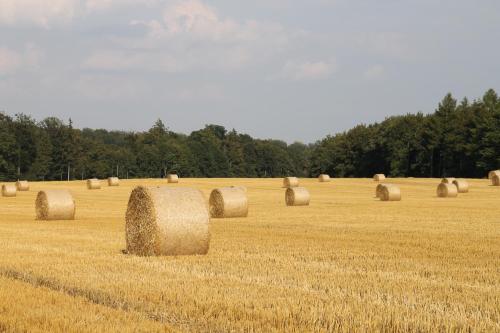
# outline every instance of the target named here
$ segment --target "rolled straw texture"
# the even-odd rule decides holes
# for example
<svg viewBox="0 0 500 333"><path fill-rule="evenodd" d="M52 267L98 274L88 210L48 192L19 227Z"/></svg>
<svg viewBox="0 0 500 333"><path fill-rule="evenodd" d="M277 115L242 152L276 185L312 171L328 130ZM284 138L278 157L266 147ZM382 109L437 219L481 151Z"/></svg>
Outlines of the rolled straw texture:
<svg viewBox="0 0 500 333"><path fill-rule="evenodd" d="M296 177L285 177L283 180L283 187L288 188L294 187L298 187L299 185L299 179Z"/></svg>
<svg viewBox="0 0 500 333"><path fill-rule="evenodd" d="M444 178L440 181L443 183L447 184L451 184L457 179L453 177L447 177L445 178Z"/></svg>
<svg viewBox="0 0 500 333"><path fill-rule="evenodd" d="M456 186L452 184L446 183L440 183L437 188L437 196L440 197L457 197L458 193L458 190Z"/></svg>
<svg viewBox="0 0 500 333"><path fill-rule="evenodd" d="M384 187L393 186L394 186L393 184L383 183L376 185L376 190L375 194L376 198L381 198Z"/></svg>
<svg viewBox="0 0 500 333"><path fill-rule="evenodd" d="M16 183L16 187L18 191L29 191L29 182L25 180L21 181L22 180L18 180Z"/></svg>
<svg viewBox="0 0 500 333"><path fill-rule="evenodd" d="M87 188L91 190L100 189L101 189L101 184L100 180L96 179L88 179L87 182Z"/></svg>
<svg viewBox="0 0 500 333"><path fill-rule="evenodd" d="M455 179L453 182L453 183L457 188L458 193L468 193L469 191L469 186L468 182L464 179Z"/></svg>
<svg viewBox="0 0 500 333"><path fill-rule="evenodd" d="M321 174L318 178L319 182L330 182L330 176L326 174Z"/></svg>
<svg viewBox="0 0 500 333"><path fill-rule="evenodd" d="M209 201L210 213L212 217L217 218L246 217L248 214L248 201L246 191L246 189L242 187L225 187L223 188L214 189L211 193Z"/></svg>
<svg viewBox="0 0 500 333"><path fill-rule="evenodd" d="M500 186L500 175L494 175L492 178L492 185L495 186Z"/></svg>
<svg viewBox="0 0 500 333"><path fill-rule="evenodd" d="M36 216L37 220L73 220L75 217L75 203L71 193L67 190L56 189L52 190L39 191L35 203L36 209Z"/></svg>
<svg viewBox="0 0 500 333"><path fill-rule="evenodd" d="M203 195L200 190L189 188L174 188L166 186L158 187L146 187L138 186L132 192L129 199L126 215L126 240L128 253L144 256L175 255L189 255L204 254L208 252L210 239L209 228L209 214Z"/></svg>
<svg viewBox="0 0 500 333"><path fill-rule="evenodd" d="M167 177L168 183L177 183L179 182L179 178L177 174L168 174Z"/></svg>
<svg viewBox="0 0 500 333"><path fill-rule="evenodd" d="M492 180L490 179L492 179L494 175L496 175L500 176L500 170L492 170L494 171L490 171L488 174L488 179Z"/></svg>
<svg viewBox="0 0 500 333"><path fill-rule="evenodd" d="M375 174L373 178L375 182L376 181L382 181L386 179L385 175L383 174Z"/></svg>
<svg viewBox="0 0 500 333"><path fill-rule="evenodd" d="M5 197L16 197L17 191L15 184L3 184L2 187L2 196Z"/></svg>
<svg viewBox="0 0 500 333"><path fill-rule="evenodd" d="M383 201L400 201L401 199L401 193L400 188L394 185L390 185L392 186L384 186L380 195L380 200Z"/></svg>
<svg viewBox="0 0 500 333"><path fill-rule="evenodd" d="M289 188L286 190L285 197L286 205L289 206L305 206L309 205L310 201L310 195L307 189L303 187L292 187L294 188Z"/></svg>
<svg viewBox="0 0 500 333"><path fill-rule="evenodd" d="M118 186L120 185L120 181L118 177L110 177L106 180L108 181L108 186Z"/></svg>

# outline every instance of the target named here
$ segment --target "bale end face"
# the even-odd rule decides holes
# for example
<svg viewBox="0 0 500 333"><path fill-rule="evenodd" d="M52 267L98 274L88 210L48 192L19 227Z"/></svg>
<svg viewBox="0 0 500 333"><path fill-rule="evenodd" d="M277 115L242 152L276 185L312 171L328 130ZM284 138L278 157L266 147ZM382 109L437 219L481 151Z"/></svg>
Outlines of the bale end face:
<svg viewBox="0 0 500 333"><path fill-rule="evenodd" d="M13 184L5 184L3 185L2 186L2 196L5 197L16 197L17 193L17 190L15 185Z"/></svg>
<svg viewBox="0 0 500 333"><path fill-rule="evenodd" d="M36 220L74 220L75 216L75 202L70 192L66 190L48 190L44 191L40 191L37 196L35 204L36 210Z"/></svg>
<svg viewBox="0 0 500 333"><path fill-rule="evenodd" d="M246 188L242 187L227 187L225 188L214 189L211 193L209 201L209 208L211 217L216 218L248 217L248 201L246 193Z"/></svg>
<svg viewBox="0 0 500 333"><path fill-rule="evenodd" d="M298 187L299 185L299 179L296 177L285 177L283 180L283 187L286 188Z"/></svg>
<svg viewBox="0 0 500 333"><path fill-rule="evenodd" d="M398 186L393 185L391 186L384 186L381 192L380 196L380 200L383 201L401 201L401 192Z"/></svg>
<svg viewBox="0 0 500 333"><path fill-rule="evenodd" d="M287 206L305 206L309 205L310 201L310 195L307 189L303 187L294 187L292 188L288 188L285 193L285 201Z"/></svg>
<svg viewBox="0 0 500 333"><path fill-rule="evenodd" d="M16 183L16 187L18 191L29 191L29 185L28 181L17 181Z"/></svg>
<svg viewBox="0 0 500 333"><path fill-rule="evenodd" d="M452 184L446 183L440 183L437 188L437 196L440 197L444 198L446 197L450 198L457 197L458 193L458 190L456 186Z"/></svg>
<svg viewBox="0 0 500 333"><path fill-rule="evenodd" d="M383 174L375 174L373 178L375 182L376 181L382 181L386 179L386 176Z"/></svg>
<svg viewBox="0 0 500 333"><path fill-rule="evenodd" d="M382 183L376 186L375 196L376 198L380 198L382 197L382 193L384 188L389 186L393 186L392 184Z"/></svg>
<svg viewBox="0 0 500 333"><path fill-rule="evenodd" d="M209 213L203 195L199 190L188 188L156 187L140 187L135 188L130 195L126 215L126 240L128 253L143 256L178 255L189 255L204 254L208 252L210 239L209 228Z"/></svg>
<svg viewBox="0 0 500 333"><path fill-rule="evenodd" d="M500 175L494 175L492 178L492 185L495 186L500 186Z"/></svg>
<svg viewBox="0 0 500 333"><path fill-rule="evenodd" d="M500 178L500 170L492 170L494 171L490 171L488 174L488 179L491 180L492 180L495 175L498 175Z"/></svg>

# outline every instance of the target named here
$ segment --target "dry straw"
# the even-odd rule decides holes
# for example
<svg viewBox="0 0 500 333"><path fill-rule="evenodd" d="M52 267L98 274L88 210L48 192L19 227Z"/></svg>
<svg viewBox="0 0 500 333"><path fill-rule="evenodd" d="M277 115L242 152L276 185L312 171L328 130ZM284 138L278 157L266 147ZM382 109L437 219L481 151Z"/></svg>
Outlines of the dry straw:
<svg viewBox="0 0 500 333"><path fill-rule="evenodd" d="M2 196L5 197L15 197L17 192L16 186L13 184L3 184L2 187Z"/></svg>
<svg viewBox="0 0 500 333"><path fill-rule="evenodd" d="M468 193L469 189L469 185L467 181L464 179L455 179L453 182L453 183L457 188L458 193Z"/></svg>
<svg viewBox="0 0 500 333"><path fill-rule="evenodd" d="M492 178L496 175L500 176L500 170L492 170L494 171L490 171L488 175L488 179L491 179L489 180L494 179Z"/></svg>
<svg viewBox="0 0 500 333"><path fill-rule="evenodd" d="M89 190L100 189L101 189L101 184L100 180L93 178L95 179L88 179L87 182L87 187Z"/></svg>
<svg viewBox="0 0 500 333"><path fill-rule="evenodd" d="M375 182L376 181L382 181L386 179L385 175L383 174L375 174L373 178Z"/></svg>
<svg viewBox="0 0 500 333"><path fill-rule="evenodd" d="M168 174L167 177L168 183L177 183L179 182L179 178L177 174Z"/></svg>
<svg viewBox="0 0 500 333"><path fill-rule="evenodd" d="M454 184L444 183L440 183L437 188L437 196L440 197L457 197L458 193L458 189L457 188Z"/></svg>
<svg viewBox="0 0 500 333"><path fill-rule="evenodd" d="M129 199L126 215L126 234L127 252L133 254L144 256L159 255L187 255L204 254L208 252L210 239L209 228L209 215L203 194L199 190L190 188L154 187L146 187L138 186L132 192Z"/></svg>
<svg viewBox="0 0 500 333"><path fill-rule="evenodd" d="M376 190L375 194L376 198L381 198L384 187L387 187L394 186L393 184L381 183L376 186Z"/></svg>
<svg viewBox="0 0 500 333"><path fill-rule="evenodd" d="M384 186L380 194L380 200L383 201L400 201L401 199L401 192L399 187L394 185L389 185L391 186Z"/></svg>
<svg viewBox="0 0 500 333"><path fill-rule="evenodd" d="M248 202L246 192L246 188L242 187L226 187L215 189L211 192L209 203L211 217L218 218L245 217L248 215Z"/></svg>
<svg viewBox="0 0 500 333"><path fill-rule="evenodd" d="M22 180L18 180L16 183L16 187L18 191L29 191L29 182L25 180L21 181Z"/></svg>
<svg viewBox="0 0 500 333"><path fill-rule="evenodd" d="M309 205L310 199L310 195L307 189L303 187L295 187L291 188L287 188L285 195L285 199L287 207L288 206L305 206Z"/></svg>
<svg viewBox="0 0 500 333"><path fill-rule="evenodd" d="M492 185L495 186L500 186L500 175L494 175L492 178Z"/></svg>
<svg viewBox="0 0 500 333"><path fill-rule="evenodd" d="M37 220L73 220L75 217L75 203L71 193L67 190L56 189L50 190L40 191L37 196L35 204L36 208L36 216Z"/></svg>
<svg viewBox="0 0 500 333"><path fill-rule="evenodd" d="M107 181L108 181L108 186L118 186L120 185L120 181L118 177L109 177Z"/></svg>
<svg viewBox="0 0 500 333"><path fill-rule="evenodd" d="M283 187L285 188L298 187L299 185L299 179L296 177L285 177L283 180Z"/></svg>
<svg viewBox="0 0 500 333"><path fill-rule="evenodd" d="M330 182L330 176L326 174L321 174L318 178L319 182Z"/></svg>
<svg viewBox="0 0 500 333"><path fill-rule="evenodd" d="M440 181L443 183L448 184L453 184L453 182L457 179L453 177L446 177L448 178L444 178Z"/></svg>

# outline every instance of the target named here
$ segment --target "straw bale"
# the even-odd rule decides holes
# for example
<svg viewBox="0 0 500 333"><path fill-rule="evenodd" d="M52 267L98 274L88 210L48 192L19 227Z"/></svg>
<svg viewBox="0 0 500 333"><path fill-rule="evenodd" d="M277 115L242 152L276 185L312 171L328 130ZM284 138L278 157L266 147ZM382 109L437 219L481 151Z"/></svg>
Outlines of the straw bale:
<svg viewBox="0 0 500 333"><path fill-rule="evenodd" d="M246 193L246 188L242 187L238 187L227 187L215 189L211 192L209 201L210 213L212 217L217 218L246 217L248 214L248 201Z"/></svg>
<svg viewBox="0 0 500 333"><path fill-rule="evenodd" d="M35 204L36 208L36 216L37 220L73 220L75 217L75 203L71 194L68 190L60 189L53 189L51 190L46 190L38 192Z"/></svg>
<svg viewBox="0 0 500 333"><path fill-rule="evenodd" d="M307 189L303 187L295 187L291 188L287 188L285 195L285 199L287 207L288 206L305 206L309 205L310 201L310 195Z"/></svg>

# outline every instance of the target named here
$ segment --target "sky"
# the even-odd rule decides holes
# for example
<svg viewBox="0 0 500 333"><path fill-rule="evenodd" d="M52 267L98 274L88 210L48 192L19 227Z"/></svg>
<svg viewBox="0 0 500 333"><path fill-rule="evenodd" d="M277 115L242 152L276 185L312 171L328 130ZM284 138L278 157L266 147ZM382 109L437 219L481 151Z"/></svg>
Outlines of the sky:
<svg viewBox="0 0 500 333"><path fill-rule="evenodd" d="M500 91L500 2L496 0L256 0L250 1L210 0L0 0L0 112L28 114L39 120L49 116L56 116L66 121L71 118L75 126L138 131L148 130L159 117L172 131L187 133L210 124L217 124L260 138L270 138L309 143L360 124L381 121L392 115L420 112L432 113L446 93L450 92L457 98L479 99L488 88Z"/></svg>

